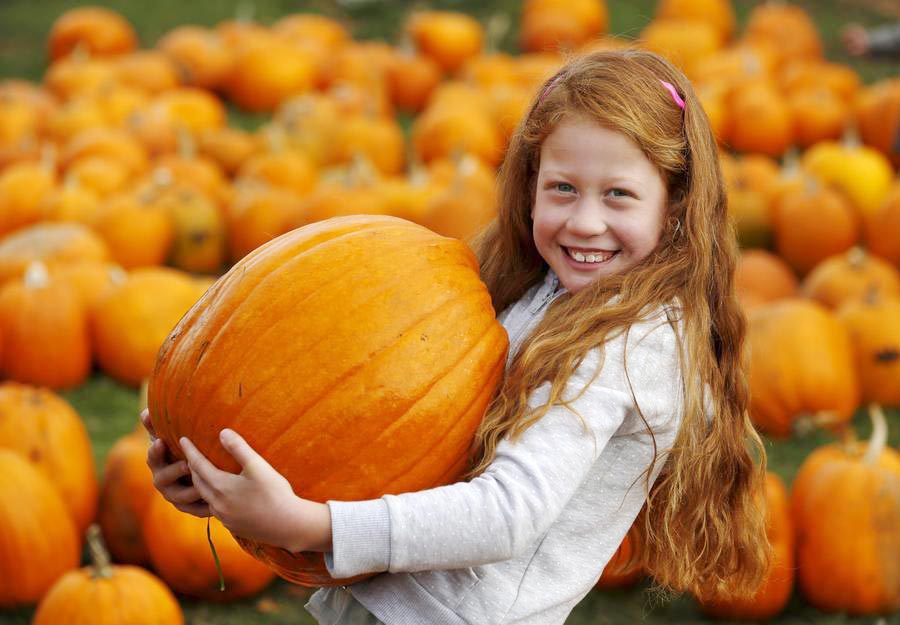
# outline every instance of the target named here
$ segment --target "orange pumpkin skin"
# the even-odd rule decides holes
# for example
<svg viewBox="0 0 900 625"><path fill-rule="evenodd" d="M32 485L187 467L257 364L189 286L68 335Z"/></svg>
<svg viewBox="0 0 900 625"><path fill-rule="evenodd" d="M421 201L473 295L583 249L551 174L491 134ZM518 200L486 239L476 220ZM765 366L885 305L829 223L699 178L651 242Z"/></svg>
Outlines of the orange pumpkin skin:
<svg viewBox="0 0 900 625"><path fill-rule="evenodd" d="M180 322L161 350L149 387L149 408L157 433L179 457L178 437L187 435L210 460L226 471L240 470L218 441L218 431L227 426L241 433L291 484L298 496L321 502L331 499L361 500L454 482L465 468L469 444L502 372L507 344L506 333L495 318L490 297L479 278L477 262L467 247L405 220L391 217L357 216L327 220L292 231L249 254L217 282ZM311 586L343 584L327 575L321 554L291 554L282 549L246 541L242 546L290 581ZM179 392L190 380L191 394Z"/></svg>
<svg viewBox="0 0 900 625"><path fill-rule="evenodd" d="M17 452L0 448L0 555L0 608L36 603L61 575L79 565L80 549L78 534L59 493L45 476Z"/></svg>
<svg viewBox="0 0 900 625"><path fill-rule="evenodd" d="M107 554L94 530L98 531L94 525L87 534L95 565L68 572L57 581L40 602L31 625L56 625L62 623L86 623L97 622L99 617L105 625L184 625L183 611L172 593L158 578L142 568L128 565L111 565Z"/></svg>
<svg viewBox="0 0 900 625"><path fill-rule="evenodd" d="M876 403L889 406L900 406L900 299L896 295L892 297L873 297L858 301L849 302L837 310L837 317L848 330L853 344L857 368L861 385L863 401Z"/></svg>
<svg viewBox="0 0 900 625"><path fill-rule="evenodd" d="M868 249L871 253L888 261L900 268L900 182L893 185L880 209L871 215L864 218L864 226L865 238Z"/></svg>
<svg viewBox="0 0 900 625"><path fill-rule="evenodd" d="M852 248L848 253L830 257L822 261L806 276L801 287L803 295L814 299L829 308L836 309L846 302L859 301L874 294L889 296L900 296L900 272L884 260L867 254L859 248Z"/></svg>
<svg viewBox="0 0 900 625"><path fill-rule="evenodd" d="M863 456L868 452L863 442L825 445L812 452L800 467L792 486L791 504L797 539L797 561L799 585L809 603L826 612L845 612L857 615L887 613L900 609L900 526L900 453L888 446L880 446L880 451L871 462Z"/></svg>
<svg viewBox="0 0 900 625"><path fill-rule="evenodd" d="M145 565L150 563L150 557L144 542L142 531L142 520L146 515L154 490L152 475L146 463L150 439L142 427L118 440L108 453L104 473L104 478L98 508L98 520L110 553L118 563Z"/></svg>
<svg viewBox="0 0 900 625"><path fill-rule="evenodd" d="M755 249L742 251L735 276L735 290L741 302L745 307L786 298L796 295L799 287L799 281L790 268L782 259L768 251Z"/></svg>
<svg viewBox="0 0 900 625"><path fill-rule="evenodd" d="M632 526L620 545L604 569L602 575L594 587L600 589L621 588L630 586L637 582L643 575L643 569L638 552L641 547L641 539L640 534L636 526Z"/></svg>
<svg viewBox="0 0 900 625"><path fill-rule="evenodd" d="M250 556L241 549L235 539L217 519L210 517L210 534L221 564L225 587L224 591L219 590L219 577L207 538L207 521L179 511L155 490L151 496L142 525L143 537L153 566L163 580L178 593L209 601L226 602L252 596L267 586L275 576L270 569Z"/></svg>
<svg viewBox="0 0 900 625"><path fill-rule="evenodd" d="M782 611L789 600L794 583L794 540L788 492L782 480L775 473L767 472L766 488L767 536L773 548L773 557L770 570L758 591L750 597L739 597L728 599L700 599L701 608L704 613L721 619L740 620L764 620L774 617Z"/></svg>
<svg viewBox="0 0 900 625"><path fill-rule="evenodd" d="M18 452L40 470L57 488L79 531L83 531L93 519L96 511L98 485L90 439L81 418L69 403L48 389L31 387L13 382L0 383L0 447Z"/></svg>
<svg viewBox="0 0 900 625"><path fill-rule="evenodd" d="M59 389L76 386L84 382L89 374L92 360L87 314L79 294L69 285L49 277L44 264L36 263L27 270L23 280L7 282L0 290L0 330L5 342L0 369L4 376L21 382Z"/></svg>
<svg viewBox="0 0 900 625"><path fill-rule="evenodd" d="M900 165L900 153L892 142L900 130L900 78L893 78L874 83L861 90L855 102L855 116L860 135L864 143L879 150L894 162L895 167Z"/></svg>
<svg viewBox="0 0 900 625"><path fill-rule="evenodd" d="M171 268L153 267L133 270L123 283L115 285L98 304L90 319L91 334L98 363L104 371L121 383L136 387L151 374L157 353L166 337L181 317L199 297L198 287L193 279L186 273Z"/></svg>
<svg viewBox="0 0 900 625"><path fill-rule="evenodd" d="M794 422L800 416L821 414L830 426L837 427L849 421L859 403L859 385L856 375L851 344L846 330L825 308L814 302L798 299L785 299L755 308L749 314L748 342L750 350L749 380L751 393L750 413L755 425L774 437L789 437Z"/></svg>
<svg viewBox="0 0 900 625"><path fill-rule="evenodd" d="M128 20L117 12L101 7L81 7L64 12L53 24L48 38L50 59L55 60L68 55L79 45L84 46L91 56L113 56L132 51L138 44L137 35Z"/></svg>
<svg viewBox="0 0 900 625"><path fill-rule="evenodd" d="M49 267L68 265L78 261L105 261L109 259L109 249L99 236L83 224L67 223L41 223L21 230L0 240L0 283L22 277L27 266L34 261L41 261Z"/></svg>

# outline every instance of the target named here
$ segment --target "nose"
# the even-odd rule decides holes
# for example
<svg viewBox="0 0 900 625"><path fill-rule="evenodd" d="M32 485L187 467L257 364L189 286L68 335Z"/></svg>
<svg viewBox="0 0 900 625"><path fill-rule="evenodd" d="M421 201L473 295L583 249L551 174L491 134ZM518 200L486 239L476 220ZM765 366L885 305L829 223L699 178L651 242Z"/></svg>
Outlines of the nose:
<svg viewBox="0 0 900 625"><path fill-rule="evenodd" d="M602 203L589 197L580 198L567 220L567 229L573 234L583 238L587 238L604 234L608 228L606 210Z"/></svg>

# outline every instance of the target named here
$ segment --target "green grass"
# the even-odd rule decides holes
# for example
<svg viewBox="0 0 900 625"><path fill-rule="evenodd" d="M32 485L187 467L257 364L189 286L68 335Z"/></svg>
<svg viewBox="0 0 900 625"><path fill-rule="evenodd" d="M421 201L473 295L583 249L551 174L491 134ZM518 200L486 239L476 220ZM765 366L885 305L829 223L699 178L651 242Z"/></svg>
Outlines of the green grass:
<svg viewBox="0 0 900 625"><path fill-rule="evenodd" d="M150 46L173 26L188 23L210 25L234 17L253 5L253 17L266 24L290 12L309 10L343 20L358 39L381 38L395 43L405 14L414 6L424 5L421 1L397 0L383 2L306 0L205 1L166 0L100 0L92 3L119 10L137 27L143 46ZM83 4L66 0L1 0L0 5L0 78L13 77L40 80L46 68L46 36L54 19L66 9ZM645 584L626 591L591 592L567 620L569 625L607 624L622 625L635 623L697 625L712 622L701 616L693 599L682 597L661 605L651 605ZM95 459L100 472L109 447L137 424L137 393L98 374L83 386L63 394L83 416L92 440ZM188 625L313 624L302 607L310 591L277 580L261 596L235 604L219 605L182 599ZM806 0L798 3L810 10L825 41L827 58L851 65L867 83L897 74L895 64L848 58L838 42L841 25L853 20L870 26L893 16L871 9L865 10L847 0ZM766 441L770 468L790 483L802 460L816 447L831 440L827 434L817 433L787 441ZM781 625L857 625L881 623L900 625L898 613L880 621L875 617L859 618L824 614L809 607L796 592L782 616L772 622ZM482 20L502 11L512 16L512 28L496 45L500 50L515 51L516 25L521 3L516 0L445 0L428 3L433 7L466 11ZM612 34L636 37L653 14L656 0L609 0ZM0 611L0 625L23 625L31 621L32 608ZM900 411L890 411L891 445L900 447ZM263 118L232 111L232 121L246 127L256 127ZM742 24L755 2L733 0L739 20ZM860 412L854 422L862 438L871 430L866 417Z"/></svg>

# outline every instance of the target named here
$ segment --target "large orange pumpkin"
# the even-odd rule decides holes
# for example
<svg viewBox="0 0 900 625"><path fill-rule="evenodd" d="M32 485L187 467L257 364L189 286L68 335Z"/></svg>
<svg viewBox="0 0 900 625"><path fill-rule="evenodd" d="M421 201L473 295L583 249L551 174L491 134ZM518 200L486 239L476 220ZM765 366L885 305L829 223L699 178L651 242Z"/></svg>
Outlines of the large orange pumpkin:
<svg viewBox="0 0 900 625"><path fill-rule="evenodd" d="M797 538L797 561L800 586L807 600L818 609L829 612L846 612L857 615L888 614L900 608L900 453L887 446L887 423L880 408L874 407L869 410L875 427L868 443L852 441L820 447L808 456L800 468L793 483L791 503Z"/></svg>
<svg viewBox="0 0 900 625"><path fill-rule="evenodd" d="M775 437L788 437L792 432L795 422L802 417L812 417L813 421L837 428L851 419L859 401L859 388L850 339L846 330L825 308L814 302L798 299L785 299L753 309L749 315L748 341L750 352L749 380L751 394L750 411L753 421L759 428Z"/></svg>
<svg viewBox="0 0 900 625"><path fill-rule="evenodd" d="M754 249L742 251L735 275L735 291L744 307L749 308L764 303L794 296L798 292L799 283L797 278L786 263L781 258L765 250Z"/></svg>
<svg viewBox="0 0 900 625"><path fill-rule="evenodd" d="M790 597L794 581L794 540L788 492L782 480L775 473L767 472L766 481L766 504L767 536L773 548L773 556L769 571L759 589L751 596L726 599L720 598L700 598L701 608L704 613L723 619L760 621L774 617L783 610Z"/></svg>
<svg viewBox="0 0 900 625"><path fill-rule="evenodd" d="M860 248L851 248L848 253L829 257L820 263L805 277L801 289L803 295L814 299L829 308L836 309L846 302L861 300L875 294L900 296L900 272L889 263L877 257L867 254Z"/></svg>
<svg viewBox="0 0 900 625"><path fill-rule="evenodd" d="M5 382L0 385L0 448L7 448L19 453L39 469L54 485L61 495L79 531L83 531L93 519L96 511L98 485L91 445L86 428L79 415L66 401L48 389L33 387L11 382Z"/></svg>
<svg viewBox="0 0 900 625"><path fill-rule="evenodd" d="M17 452L0 449L0 581L0 608L36 603L61 575L78 566L80 553L78 533L59 493L48 479Z"/></svg>
<svg viewBox="0 0 900 625"><path fill-rule="evenodd" d="M637 582L644 574L640 554L642 539L638 525L633 525L604 569L595 587L599 589L621 588L630 586Z"/></svg>
<svg viewBox="0 0 900 625"><path fill-rule="evenodd" d="M128 565L112 565L108 554L103 547L99 530L93 525L88 533L88 539L93 565L69 572L59 579L42 599L32 621L32 625L57 625L61 623L76 623L99 622L109 625L182 625L184 621L182 610L176 599L162 581L142 568Z"/></svg>
<svg viewBox="0 0 900 625"><path fill-rule="evenodd" d="M188 436L210 460L227 471L240 469L217 440L223 426L235 429L290 481L296 494L312 500L361 500L453 482L465 468L468 448L503 368L508 338L494 315L489 294L479 278L477 261L465 245L404 220L391 217L357 216L327 220L292 231L249 254L217 282L180 322L161 350L149 387L149 407L157 434L180 457L179 436ZM282 549L246 541L243 546L289 580L311 586L339 584L327 575L321 554L291 554Z"/></svg>

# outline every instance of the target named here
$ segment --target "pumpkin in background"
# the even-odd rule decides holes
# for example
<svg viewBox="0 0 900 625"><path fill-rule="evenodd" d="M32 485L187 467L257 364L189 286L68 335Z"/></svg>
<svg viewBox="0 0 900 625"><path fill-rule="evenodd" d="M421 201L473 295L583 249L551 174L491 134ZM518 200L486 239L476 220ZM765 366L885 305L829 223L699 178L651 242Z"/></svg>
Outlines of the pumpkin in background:
<svg viewBox="0 0 900 625"><path fill-rule="evenodd" d="M261 182L296 194L300 196L308 194L315 188L318 181L318 173L316 165L310 158L300 151L286 148L281 144L285 139L276 127L269 133L270 151L257 153L246 159L236 173L237 183L249 180Z"/></svg>
<svg viewBox="0 0 900 625"><path fill-rule="evenodd" d="M225 260L226 251L225 230L225 220L217 204L211 197L189 184L178 184L166 188L161 194L158 202L169 214L174 231L174 239L169 257L170 264L185 271L197 273L215 273L220 270Z"/></svg>
<svg viewBox="0 0 900 625"><path fill-rule="evenodd" d="M238 128L223 127L202 130L194 136L199 154L208 157L218 164L227 175L234 176L244 162L262 149L255 135Z"/></svg>
<svg viewBox="0 0 900 625"><path fill-rule="evenodd" d="M735 32L736 20L734 10L729 0L661 0L656 6L656 19L685 19L705 21L714 27L724 41L729 41Z"/></svg>
<svg viewBox="0 0 900 625"><path fill-rule="evenodd" d="M487 106L483 107L470 102L465 104L460 102L458 106L438 106L433 104L414 120L412 128L412 143L416 154L420 160L426 163L439 158L453 158L456 153L463 152L477 156L491 166L497 166L502 157L503 147L499 130L491 117Z"/></svg>
<svg viewBox="0 0 900 625"><path fill-rule="evenodd" d="M5 281L22 278L28 265L34 262L41 262L52 268L79 262L104 262L110 259L110 253L106 244L98 235L85 225L76 223L40 223L20 230L0 239L0 285Z"/></svg>
<svg viewBox="0 0 900 625"><path fill-rule="evenodd" d="M810 604L824 612L846 612L853 615L887 614L900 609L900 535L897 520L900 516L900 453L887 446L887 422L880 408L872 405L870 412L874 427L870 440L864 443L852 439L818 448L806 458L795 477L792 490L791 503L797 541L797 561L800 587Z"/></svg>
<svg viewBox="0 0 900 625"><path fill-rule="evenodd" d="M865 219L880 209L889 193L894 177L894 171L889 159L873 148L824 141L818 143L805 152L800 161L803 169L811 173L821 180L838 188L845 194L860 217Z"/></svg>
<svg viewBox="0 0 900 625"><path fill-rule="evenodd" d="M98 521L105 537L111 554L117 562L140 565L149 565L150 557L143 539L142 522L147 513L154 490L152 475L147 465L147 456L150 440L145 430L139 425L133 432L119 439L107 454L98 508Z"/></svg>
<svg viewBox="0 0 900 625"><path fill-rule="evenodd" d="M638 527L634 524L628 532L612 557L605 567L595 587L599 589L621 588L630 586L637 582L644 575L640 554L642 540Z"/></svg>
<svg viewBox="0 0 900 625"><path fill-rule="evenodd" d="M452 162L445 160L433 161L430 169L435 177L444 179L444 188L433 196L427 204L421 223L438 234L463 240L468 240L495 218L497 209L496 204L495 177L492 171L478 159L469 155L465 155Z"/></svg>
<svg viewBox="0 0 900 625"><path fill-rule="evenodd" d="M93 156L105 157L125 165L133 176L139 175L147 171L149 167L149 159L146 151L137 139L123 129L103 127L98 127L86 130L75 135L64 145L61 153L60 164L64 168L81 159Z"/></svg>
<svg viewBox="0 0 900 625"><path fill-rule="evenodd" d="M71 177L67 176L63 185L56 188L42 198L40 210L44 221L50 221L90 223L99 205L98 193L92 188L80 182L78 175Z"/></svg>
<svg viewBox="0 0 900 625"><path fill-rule="evenodd" d="M837 429L850 420L859 402L859 388L850 338L846 330L827 309L814 302L800 299L786 299L757 307L749 312L748 343L749 351L750 414L756 426L774 437L785 438L791 434L796 421L803 419Z"/></svg>
<svg viewBox="0 0 900 625"><path fill-rule="evenodd" d="M793 125L793 134L795 143L803 148L807 148L821 141L839 139L842 135L852 115L848 105L830 90L820 87L810 87L796 90L788 94L787 101L791 114Z"/></svg>
<svg viewBox="0 0 900 625"><path fill-rule="evenodd" d="M769 251L754 249L743 251L740 256L735 276L735 291L742 304L746 308L773 301L795 296L798 292L799 282L789 266L780 258Z"/></svg>
<svg viewBox="0 0 900 625"><path fill-rule="evenodd" d="M116 12L106 8L89 6L67 10L56 19L51 27L48 38L50 59L56 60L72 53L76 47L81 47L92 56L114 56L129 52L138 46L138 38L133 28L126 18Z"/></svg>
<svg viewBox="0 0 900 625"><path fill-rule="evenodd" d="M101 621L106 625L183 625L184 619L180 605L167 587L158 578L142 568L126 565L113 565L103 545L99 530L96 525L89 527L87 539L93 565L66 573L49 590L39 604L33 618L32 625L57 625L61 623L84 623Z"/></svg>
<svg viewBox="0 0 900 625"><path fill-rule="evenodd" d="M900 295L900 271L882 259L870 255L860 248L854 247L845 254L829 257L820 263L805 277L801 289L803 295L811 298L832 309L836 309L846 302L863 300L875 294L890 295Z"/></svg>
<svg viewBox="0 0 900 625"><path fill-rule="evenodd" d="M258 247L291 229L305 218L304 199L290 191L264 183L249 179L236 183L231 203L225 208L226 222L226 236L229 258L233 261L239 260Z"/></svg>
<svg viewBox="0 0 900 625"><path fill-rule="evenodd" d="M758 154L750 154L737 158L720 155L720 159L728 198L728 209L734 221L739 243L742 248L762 248L770 246L772 239L772 212L770 206L771 189L779 174L778 164L771 158Z"/></svg>
<svg viewBox="0 0 900 625"><path fill-rule="evenodd" d="M800 275L806 274L826 258L849 250L858 242L860 228L858 218L849 202L837 191L807 178L802 188L786 189L779 198L773 201L773 228L777 253Z"/></svg>
<svg viewBox="0 0 900 625"><path fill-rule="evenodd" d="M735 87L729 98L729 115L730 123L726 143L737 151L763 154L772 157L780 157L794 141L793 130L793 121L788 104L772 83L765 81L753 81Z"/></svg>
<svg viewBox="0 0 900 625"><path fill-rule="evenodd" d="M895 182L879 210L864 218L864 230L867 247L871 253L888 261L900 268L900 182Z"/></svg>
<svg viewBox="0 0 900 625"><path fill-rule="evenodd" d="M224 84L231 70L234 59L233 53L215 31L198 26L184 25L170 30L157 41L156 47L170 59L178 69L179 73L186 84L205 89L217 89Z"/></svg>
<svg viewBox="0 0 900 625"><path fill-rule="evenodd" d="M519 31L519 45L522 50L534 52L569 52L580 48L609 30L609 17L605 0L528 0L522 8L522 16Z"/></svg>
<svg viewBox="0 0 900 625"><path fill-rule="evenodd" d="M366 158L383 176L401 175L405 169L406 145L402 128L396 120L367 115L353 115L346 118L337 131L329 156L332 164L348 163L359 156Z"/></svg>
<svg viewBox="0 0 900 625"><path fill-rule="evenodd" d="M329 499L358 500L450 483L465 469L469 444L503 370L508 339L494 314L489 294L479 278L476 258L463 243L439 236L418 225L393 217L357 216L327 220L292 231L251 253L216 282L173 331L160 353L149 387L149 408L156 432L177 457L181 455L178 438L187 435L212 462L227 471L239 468L219 443L217 433L225 426L235 429L290 482L298 495L321 503ZM243 547L291 581L310 586L341 584L327 575L321 553L297 554L244 540ZM179 392L190 380L191 394Z"/></svg>
<svg viewBox="0 0 900 625"><path fill-rule="evenodd" d="M171 268L151 267L134 270L128 274L128 280L114 286L100 302L91 317L91 334L97 361L103 370L121 383L137 387L143 379L149 377L159 350L166 337L182 316L196 301L199 296L197 283L187 274Z"/></svg>
<svg viewBox="0 0 900 625"><path fill-rule="evenodd" d="M244 110L255 112L273 111L283 102L292 96L309 91L313 88L317 79L317 69L314 57L309 51L277 37L268 34L236 52L233 66L228 76L226 89L232 102Z"/></svg>
<svg viewBox="0 0 900 625"><path fill-rule="evenodd" d="M82 303L89 316L99 301L101 301L112 287L127 280L127 273L119 266L109 263L103 263L95 261L81 261L69 264L50 266L49 270L51 278L67 284L77 292Z"/></svg>
<svg viewBox="0 0 900 625"><path fill-rule="evenodd" d="M48 389L33 387L12 382L0 383L0 448L11 449L26 458L50 480L61 495L64 503L71 515L79 532L83 531L92 521L96 512L98 486L91 445L86 428L79 415L69 403Z"/></svg>
<svg viewBox="0 0 900 625"><path fill-rule="evenodd" d="M900 153L895 142L900 130L900 78L891 78L874 83L861 89L855 103L855 117L860 135L864 143L878 150L892 160L894 166L900 166Z"/></svg>
<svg viewBox="0 0 900 625"><path fill-rule="evenodd" d="M435 61L446 73L456 73L467 61L480 53L484 42L484 32L479 22L474 18L463 13L447 11L421 11L411 15L405 27L419 52Z"/></svg>
<svg viewBox="0 0 900 625"><path fill-rule="evenodd" d="M0 237L20 228L39 221L43 218L42 203L44 197L54 190L56 183L55 167L48 155L42 163L26 162L15 163L0 171Z"/></svg>
<svg viewBox="0 0 900 625"><path fill-rule="evenodd" d="M45 476L17 452L0 448L0 555L0 606L5 608L36 603L61 575L79 566L80 548L78 532L59 493Z"/></svg>
<svg viewBox="0 0 900 625"><path fill-rule="evenodd" d="M697 62L718 52L723 46L722 34L710 22L691 19L668 19L653 20L641 31L639 39L641 47L659 54L668 59L690 77Z"/></svg>
<svg viewBox="0 0 900 625"><path fill-rule="evenodd" d="M29 266L22 280L6 282L0 289L0 333L4 343L0 370L4 376L20 382L58 389L78 386L88 378L92 361L87 312L78 293L70 286L49 276L46 266L38 261Z"/></svg>
<svg viewBox="0 0 900 625"><path fill-rule="evenodd" d="M386 77L392 102L398 108L411 113L416 113L422 110L425 106L431 93L440 82L442 77L442 72L439 65L429 57L402 50L394 56L392 62L388 65Z"/></svg>
<svg viewBox="0 0 900 625"><path fill-rule="evenodd" d="M196 146L192 137L183 142L183 151L176 154L167 154L160 157L155 161L155 166L150 176L151 181L162 186L181 184L193 186L219 204L224 204L230 199L230 182L219 164L212 158L195 153Z"/></svg>
<svg viewBox="0 0 900 625"><path fill-rule="evenodd" d="M736 597L728 599L700 598L701 609L705 614L721 619L762 621L778 615L785 607L790 597L794 582L794 540L788 492L782 480L775 473L767 472L766 479L766 505L767 536L773 548L773 556L770 568L761 586L754 595L747 597Z"/></svg>
<svg viewBox="0 0 900 625"><path fill-rule="evenodd" d="M750 12L745 29L744 37L749 43L768 45L775 51L782 63L793 60L817 60L823 56L823 44L813 21L803 8L792 4L772 1L756 5Z"/></svg>
<svg viewBox="0 0 900 625"><path fill-rule="evenodd" d="M92 192L100 198L105 198L114 193L123 191L131 184L134 178L134 174L126 163L114 159L110 156L96 155L81 156L66 165L64 185L68 185L72 181ZM44 203L53 202L52 198L45 198ZM77 219L85 223L90 223L89 219ZM96 205L91 213L96 213Z"/></svg>
<svg viewBox="0 0 900 625"><path fill-rule="evenodd" d="M837 318L848 329L856 358L856 364L861 384L863 402L875 402L883 405L900 407L900 298L897 294L890 296L871 292L863 299L846 303L837 310Z"/></svg>
<svg viewBox="0 0 900 625"><path fill-rule="evenodd" d="M115 262L126 269L162 265L170 252L175 234L171 216L159 202L161 191L154 184L112 196L100 205L90 225L105 241Z"/></svg>
<svg viewBox="0 0 900 625"><path fill-rule="evenodd" d="M207 520L179 511L153 489L142 524L143 539L155 570L168 586L180 594L209 601L223 602L237 600L254 595L267 586L275 576L269 568L243 551L235 539L218 519L209 517L210 534L221 566L225 586L224 591L220 591L220 579L207 537Z"/></svg>

